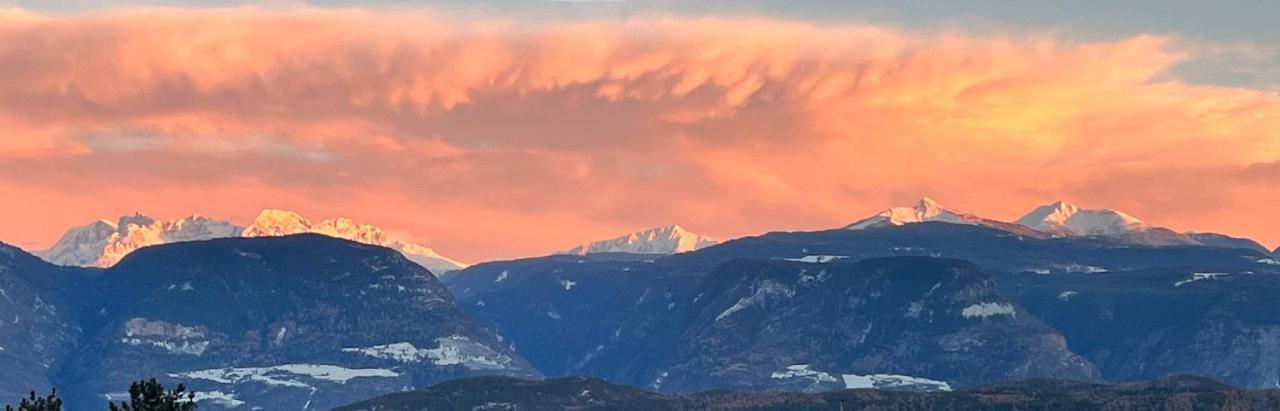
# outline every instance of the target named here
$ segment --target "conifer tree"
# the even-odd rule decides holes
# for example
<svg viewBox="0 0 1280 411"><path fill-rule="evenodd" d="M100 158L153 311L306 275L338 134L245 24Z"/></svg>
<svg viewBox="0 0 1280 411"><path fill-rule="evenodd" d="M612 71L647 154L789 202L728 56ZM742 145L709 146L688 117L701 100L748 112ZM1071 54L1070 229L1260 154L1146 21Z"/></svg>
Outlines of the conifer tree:
<svg viewBox="0 0 1280 411"><path fill-rule="evenodd" d="M5 405L5 411L61 411L62 404L62 400L56 397L56 389L50 392L47 396L38 398L33 390L30 393L30 397L21 401L16 409L9 405Z"/></svg>
<svg viewBox="0 0 1280 411"><path fill-rule="evenodd" d="M127 403L123 402L117 404L108 402L109 411L191 411L197 408L194 398L194 393L187 393L184 385L180 384L173 390L167 391L155 378L145 381L139 381L132 383L129 389L130 399Z"/></svg>

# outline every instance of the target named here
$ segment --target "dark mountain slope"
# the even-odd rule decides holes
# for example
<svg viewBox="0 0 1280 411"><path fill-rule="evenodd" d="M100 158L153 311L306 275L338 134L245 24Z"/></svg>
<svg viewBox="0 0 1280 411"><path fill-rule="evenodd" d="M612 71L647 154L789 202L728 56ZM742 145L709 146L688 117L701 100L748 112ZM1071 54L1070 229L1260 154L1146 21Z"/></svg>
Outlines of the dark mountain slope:
<svg viewBox="0 0 1280 411"><path fill-rule="evenodd" d="M559 256L500 263L480 264L445 279L463 306L480 319L489 322L541 371L549 375L565 375L577 373L608 373L616 364L593 361L603 350L615 350L633 356L656 341L674 341L683 327L685 316L681 314L696 295L702 276L681 274L678 270L654 264L652 258L626 259L591 254L586 256Z"/></svg>
<svg viewBox="0 0 1280 411"><path fill-rule="evenodd" d="M1265 254L1270 254L1269 250L1257 242L1251 239L1234 237L1216 233L1186 233L1190 238L1202 244L1209 246L1229 248L1240 248L1252 250Z"/></svg>
<svg viewBox="0 0 1280 411"><path fill-rule="evenodd" d="M100 408L106 399L122 397L131 380L156 377L170 385L182 382L196 392L203 408L233 408L242 409L325 408L377 394L418 387L453 378L492 374L530 377L539 375L522 358L513 352L491 332L457 308L451 295L429 272L393 250L315 235L225 239L141 248L107 271L80 271L78 280L56 290L77 300L74 312L84 332L54 371L53 381L72 409Z"/></svg>
<svg viewBox="0 0 1280 411"><path fill-rule="evenodd" d="M1070 347L1095 363L1107 378L1118 381L1143 379L1151 376L1192 371L1220 378L1230 383L1253 387L1274 387L1280 385L1280 309L1273 308L1280 297L1280 277L1246 271L1202 268L1196 269L1172 270L1154 269L1083 278L1061 275L1042 276L1006 275L998 277L1006 293L1068 337Z"/></svg>
<svg viewBox="0 0 1280 411"><path fill-rule="evenodd" d="M875 228L857 231L837 230L813 232L771 233L756 237L747 237L696 252L675 255L661 261L668 264L699 265L738 258L801 258L807 256L832 256L851 260L896 255L915 255L954 258L973 262L989 272L1085 273L1107 271L1122 271L1154 267L1210 266L1228 268L1280 271L1280 267L1261 261L1269 256L1244 249L1184 245L1172 246L1141 246L1101 237L1039 239L976 226L929 222L896 227Z"/></svg>
<svg viewBox="0 0 1280 411"><path fill-rule="evenodd" d="M50 285L64 281L74 275L73 270L64 269L50 265L14 247L0 243L0 401L9 401L26 396L29 390L45 392L53 386L50 371L63 363L80 334L80 329L66 300L48 291Z"/></svg>
<svg viewBox="0 0 1280 411"><path fill-rule="evenodd" d="M448 279L462 302L482 318L495 322L498 329L547 374L586 373L616 381L668 391L687 391L712 388L813 390L845 387L842 375L896 374L968 384L1034 376L1066 376L1083 379L1097 377L1090 364L1067 351L1062 337L1000 295L989 279L972 265L961 261L916 257L881 259L852 264L818 264L773 260L731 260L702 275L697 266L672 266L664 260L649 262L602 261L559 256L545 259L476 266ZM787 367L809 365L803 372Z"/></svg>
<svg viewBox="0 0 1280 411"><path fill-rule="evenodd" d="M743 296L725 290L723 295L704 290L722 267L737 260L814 262L813 273L825 266L887 256L924 256L954 258L973 262L994 279L999 291L1027 309L1023 318L1095 318L1094 313L1059 304L1058 294L1069 289L1031 293L1021 284L1043 280L1084 287L1120 287L1106 298L1113 303L1123 303L1125 293L1147 281L1158 286L1145 301L1145 307L1171 307L1168 312L1195 308L1195 304L1180 308L1181 293L1196 293L1193 288L1173 287L1176 282L1193 278L1195 273L1229 272L1254 276L1259 282L1279 279L1280 268L1268 256L1246 249L1199 246L1137 246L1106 238L1033 238L982 227L941 223L922 223L896 227L792 233L773 233L735 240L702 250L660 258L608 259L556 256L476 265L444 279L466 310L491 323L534 363L549 375L587 374L612 380L651 388L660 374L652 365L655 358L674 355L687 330L711 325L705 316L722 312ZM1138 338L1108 338L1151 327L1121 321L1115 330L1087 336L1092 329L1068 326L1064 333L1073 351L1079 338L1088 360L1112 364L1120 356L1150 352ZM1227 370L1185 357L1158 371L1141 366L1142 361L1129 361L1102 368L1102 377L1118 380L1153 378L1173 372L1204 373L1252 387L1270 386L1265 378L1234 378ZM1196 316L1171 316L1152 322L1175 334L1192 335L1213 323L1196 320ZM1232 339L1210 339L1193 345L1195 351L1209 358L1223 358L1244 353ZM1240 314L1259 318L1257 323L1242 325L1236 337L1269 332L1269 314ZM1248 284L1226 284L1220 296L1239 295L1251 299ZM1257 355L1243 357L1260 364L1272 364L1263 350L1256 347ZM1280 366L1263 365L1255 375L1280 374ZM1222 313L1251 310L1243 305L1222 305ZM1089 338L1109 343L1105 346L1088 346ZM727 278L748 279L747 273L729 273ZM825 370L835 375L854 371L843 369ZM694 308L715 300L716 307ZM1171 344L1188 339L1166 339ZM1059 321L1046 321L1057 328Z"/></svg>
<svg viewBox="0 0 1280 411"><path fill-rule="evenodd" d="M829 390L870 383L863 376L879 374L901 375L944 381L961 386L994 381L1040 377L1091 379L1098 377L1091 364L1069 351L1062 336L998 293L990 279L971 264L962 261L920 257L892 257L849 263L814 264L783 261L739 260L722 265L703 285L691 309L693 320L677 342L674 361L652 358L651 364L670 364L657 373L661 388L682 391L718 388L757 390L783 387L793 390Z"/></svg>

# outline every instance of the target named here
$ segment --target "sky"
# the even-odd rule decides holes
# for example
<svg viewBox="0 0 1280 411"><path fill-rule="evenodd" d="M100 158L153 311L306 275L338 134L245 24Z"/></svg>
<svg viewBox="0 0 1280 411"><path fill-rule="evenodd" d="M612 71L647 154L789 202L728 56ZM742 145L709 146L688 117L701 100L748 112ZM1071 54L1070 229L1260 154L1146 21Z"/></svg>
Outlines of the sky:
<svg viewBox="0 0 1280 411"><path fill-rule="evenodd" d="M343 216L373 224L467 262L535 255L654 226L674 224L721 239L774 231L837 228L886 208L929 196L952 209L1012 221L1039 205L1063 199L1084 207L1120 209L1158 226L1250 237L1272 247L1280 245L1280 56L1279 3L1134 2L932 2L761 1L255 2L0 1L0 240L29 249L47 248L69 227L136 212L167 218L198 214L247 223L263 208L289 208L313 219Z"/></svg>

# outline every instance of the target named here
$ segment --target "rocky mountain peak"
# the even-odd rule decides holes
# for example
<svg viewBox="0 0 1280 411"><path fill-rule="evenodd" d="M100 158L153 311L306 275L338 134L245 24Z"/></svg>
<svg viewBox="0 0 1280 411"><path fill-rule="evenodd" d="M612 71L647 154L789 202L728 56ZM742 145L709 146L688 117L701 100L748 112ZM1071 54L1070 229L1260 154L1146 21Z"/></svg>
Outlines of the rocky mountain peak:
<svg viewBox="0 0 1280 411"><path fill-rule="evenodd" d="M643 254L672 254L692 251L718 244L716 240L690 231L677 224L664 226L636 232L605 240L582 244L556 254L574 254L581 255L593 253L605 253L609 252Z"/></svg>

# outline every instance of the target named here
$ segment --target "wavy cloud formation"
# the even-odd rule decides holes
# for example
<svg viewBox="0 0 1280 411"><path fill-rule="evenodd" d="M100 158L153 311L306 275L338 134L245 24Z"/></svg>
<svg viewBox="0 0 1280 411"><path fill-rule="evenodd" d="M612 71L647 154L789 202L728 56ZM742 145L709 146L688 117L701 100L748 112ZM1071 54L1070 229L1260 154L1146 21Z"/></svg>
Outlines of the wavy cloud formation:
<svg viewBox="0 0 1280 411"><path fill-rule="evenodd" d="M47 16L16 10L0 11L0 192L7 200L0 222L6 241L49 243L69 224L137 210L170 217L195 212L246 220L262 207L283 207L318 216L344 215L400 229L449 255L471 260L541 253L591 239L675 221L720 238L775 229L810 229L841 225L889 205L927 194L960 209L1008 220L1042 202L1064 197L1086 205L1123 208L1151 222L1181 229L1216 230L1280 243L1280 218L1269 218L1280 195L1280 97L1257 90L1187 85L1168 74L1172 66L1194 57L1173 39L1149 36L1081 44L1048 36L975 36L962 33L923 34L887 27L664 17L537 24L459 16L430 10L268 9L239 8L203 10L145 9L79 16Z"/></svg>

